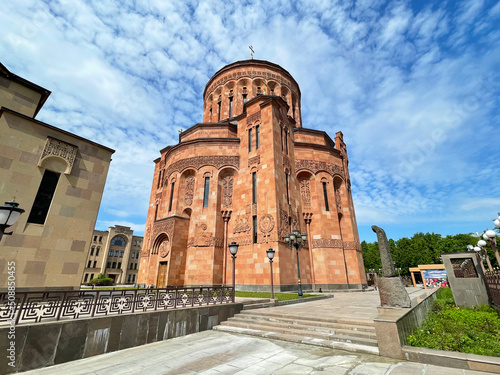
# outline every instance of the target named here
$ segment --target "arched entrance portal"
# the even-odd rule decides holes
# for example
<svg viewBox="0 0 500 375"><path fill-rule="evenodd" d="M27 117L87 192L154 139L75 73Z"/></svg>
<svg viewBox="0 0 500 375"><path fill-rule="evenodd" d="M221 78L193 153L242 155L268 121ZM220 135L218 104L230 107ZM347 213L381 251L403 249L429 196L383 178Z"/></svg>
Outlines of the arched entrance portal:
<svg viewBox="0 0 500 375"><path fill-rule="evenodd" d="M158 254L159 258L157 278L156 284L157 288L163 288L167 286L168 282L168 269L170 256L171 244L169 238L166 234L162 234L157 237L154 243L153 248L153 253Z"/></svg>

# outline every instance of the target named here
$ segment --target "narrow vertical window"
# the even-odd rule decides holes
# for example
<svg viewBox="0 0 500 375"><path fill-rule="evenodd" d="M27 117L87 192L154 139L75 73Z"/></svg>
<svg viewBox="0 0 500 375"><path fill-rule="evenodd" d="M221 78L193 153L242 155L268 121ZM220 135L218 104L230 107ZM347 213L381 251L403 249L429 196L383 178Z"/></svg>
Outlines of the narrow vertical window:
<svg viewBox="0 0 500 375"><path fill-rule="evenodd" d="M205 177L204 195L203 203L203 207L208 207L209 191L210 177Z"/></svg>
<svg viewBox="0 0 500 375"><path fill-rule="evenodd" d="M248 132L248 151L251 152L252 150L252 129L249 129Z"/></svg>
<svg viewBox="0 0 500 375"><path fill-rule="evenodd" d="M253 243L257 243L257 216L253 216Z"/></svg>
<svg viewBox="0 0 500 375"><path fill-rule="evenodd" d="M94 274L92 273L90 276L90 280L92 280L94 278Z"/></svg>
<svg viewBox="0 0 500 375"><path fill-rule="evenodd" d="M162 169L161 171L160 169L158 178L157 189L161 188L160 187L161 183Z"/></svg>
<svg viewBox="0 0 500 375"><path fill-rule="evenodd" d="M121 267L121 262L118 262L117 268L120 269Z"/></svg>
<svg viewBox="0 0 500 375"><path fill-rule="evenodd" d="M230 119L232 117L233 109L233 97L231 97L233 96L229 97L229 115Z"/></svg>
<svg viewBox="0 0 500 375"><path fill-rule="evenodd" d="M131 283L131 276L133 275L129 274L128 277L128 283Z"/></svg>
<svg viewBox="0 0 500 375"><path fill-rule="evenodd" d="M241 96L243 96L243 104L246 104L247 100L247 94L245 93Z"/></svg>
<svg viewBox="0 0 500 375"><path fill-rule="evenodd" d="M155 207L154 220L157 220L158 210L158 203Z"/></svg>
<svg viewBox="0 0 500 375"><path fill-rule="evenodd" d="M290 203L289 198L289 177L288 173L285 173L285 178L286 190L287 200L287 204L289 204Z"/></svg>
<svg viewBox="0 0 500 375"><path fill-rule="evenodd" d="M92 247L91 250L90 255L92 256L94 253L94 247Z"/></svg>
<svg viewBox="0 0 500 375"><path fill-rule="evenodd" d="M94 261L93 266L93 268L96 268L97 264L97 261Z"/></svg>
<svg viewBox="0 0 500 375"><path fill-rule="evenodd" d="M220 123L221 115L221 101L219 101L218 104L218 120Z"/></svg>
<svg viewBox="0 0 500 375"><path fill-rule="evenodd" d="M89 260L87 266L87 268L91 268L91 264L92 262L93 261Z"/></svg>
<svg viewBox="0 0 500 375"><path fill-rule="evenodd" d="M209 122L213 121L212 120L212 107L210 107L209 114Z"/></svg>
<svg viewBox="0 0 500 375"><path fill-rule="evenodd" d="M324 199L325 203L325 210L328 211L329 211L329 206L327 192L327 186L326 188L327 183L326 182L322 182L323 186Z"/></svg>
<svg viewBox="0 0 500 375"><path fill-rule="evenodd" d="M288 147L288 132L285 132L285 142L286 154L288 155L289 152Z"/></svg>
<svg viewBox="0 0 500 375"><path fill-rule="evenodd" d="M85 282L87 282L89 274L85 274L84 281Z"/></svg>
<svg viewBox="0 0 500 375"><path fill-rule="evenodd" d="M27 222L37 224L44 224L56 189L59 177L59 174L46 170L43 176L34 202L29 215Z"/></svg>
<svg viewBox="0 0 500 375"><path fill-rule="evenodd" d="M292 103L292 116L295 121L295 103Z"/></svg>
<svg viewBox="0 0 500 375"><path fill-rule="evenodd" d="M135 283L135 280L136 276L134 275L132 275L132 283Z"/></svg>
<svg viewBox="0 0 500 375"><path fill-rule="evenodd" d="M169 213L172 209L173 199L174 188L175 182L172 182L171 184L171 188L169 204L169 211L168 209Z"/></svg>
<svg viewBox="0 0 500 375"><path fill-rule="evenodd" d="M281 125L280 129L281 141L281 146L283 152L284 149L283 134L283 128Z"/></svg>
<svg viewBox="0 0 500 375"><path fill-rule="evenodd" d="M252 175L252 203L255 204L257 203L257 183L256 172L253 172Z"/></svg>
<svg viewBox="0 0 500 375"><path fill-rule="evenodd" d="M95 254L97 257L99 254L99 252L100 248L98 247Z"/></svg>
<svg viewBox="0 0 500 375"><path fill-rule="evenodd" d="M256 149L259 149L260 147L260 127L258 124L256 127Z"/></svg>

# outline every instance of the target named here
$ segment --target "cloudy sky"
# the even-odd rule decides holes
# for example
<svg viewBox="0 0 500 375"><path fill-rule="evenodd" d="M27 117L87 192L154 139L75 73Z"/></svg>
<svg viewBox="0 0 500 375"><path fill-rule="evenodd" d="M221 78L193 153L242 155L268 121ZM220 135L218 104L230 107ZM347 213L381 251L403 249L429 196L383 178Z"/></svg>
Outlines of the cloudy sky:
<svg viewBox="0 0 500 375"><path fill-rule="evenodd" d="M339 1L187 1L183 0L91 1L65 0L59 1L17 0L3 2L0 14L0 60L10 71L52 91L52 95L38 115L38 119L115 149L96 226L100 230L116 224L131 226L139 234L143 233L155 160L161 148L177 143L179 129L185 129L202 120L202 92L209 78L224 65L249 58L249 45L253 45L256 58L279 64L293 75L301 88L303 123L305 127L327 131L332 136L341 129L348 147L353 193L361 240L375 241L370 225L376 224L386 229L388 236L396 239L419 231L446 234L476 232L492 226L491 221L500 210L499 156L500 152L500 4L497 0L445 1L381 1L375 0Z"/></svg>

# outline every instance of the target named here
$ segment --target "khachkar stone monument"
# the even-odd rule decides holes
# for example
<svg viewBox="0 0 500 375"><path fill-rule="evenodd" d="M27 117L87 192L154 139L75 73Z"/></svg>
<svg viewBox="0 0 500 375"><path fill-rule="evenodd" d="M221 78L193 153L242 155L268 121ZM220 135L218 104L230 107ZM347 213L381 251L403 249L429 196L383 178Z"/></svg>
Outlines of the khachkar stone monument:
<svg viewBox="0 0 500 375"><path fill-rule="evenodd" d="M376 226L372 226L372 230L377 234L378 245L382 263L382 277L378 280L380 298L382 307L398 307L407 308L411 307L411 302L408 294L400 278L395 275L394 263L391 255L387 237L383 229Z"/></svg>
<svg viewBox="0 0 500 375"><path fill-rule="evenodd" d="M230 284L233 270L228 245L234 241L239 245L235 270L237 288L247 290L270 290L270 272L266 251L271 248L277 252L273 262L275 291L296 291L299 267L302 287L307 290L363 289L366 280L352 196L347 148L340 130L333 139L325 132L304 127L301 114L301 93L298 84L288 71L269 61L251 59L230 64L221 68L208 82L204 89L202 122L180 132L178 143L164 148L156 160L143 246L140 260L139 283L162 286ZM299 252L299 262L284 238L295 229L307 234L308 241Z"/></svg>

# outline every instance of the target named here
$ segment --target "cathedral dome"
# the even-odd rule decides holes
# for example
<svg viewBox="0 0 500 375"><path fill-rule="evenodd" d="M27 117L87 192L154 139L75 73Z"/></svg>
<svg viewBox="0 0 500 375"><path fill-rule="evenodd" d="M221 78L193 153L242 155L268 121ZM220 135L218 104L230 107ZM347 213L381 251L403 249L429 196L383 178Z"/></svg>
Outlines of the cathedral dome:
<svg viewBox="0 0 500 375"><path fill-rule="evenodd" d="M253 59L235 62L224 67L214 74L207 84L203 93L204 107L203 122L208 123L217 122L237 116L244 112L246 102L259 95L280 96L288 105L288 115L295 120L296 126L301 127L300 90L297 83L290 73L278 65L267 61Z"/></svg>

